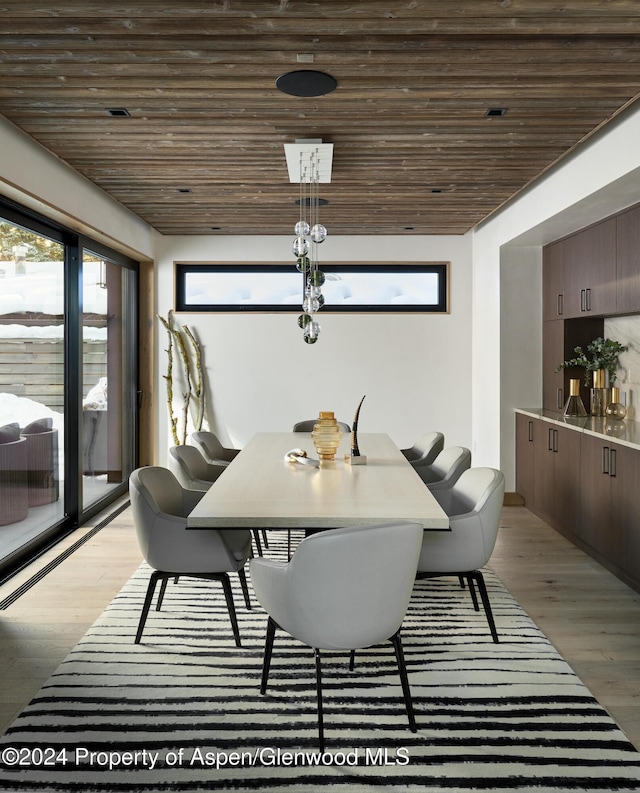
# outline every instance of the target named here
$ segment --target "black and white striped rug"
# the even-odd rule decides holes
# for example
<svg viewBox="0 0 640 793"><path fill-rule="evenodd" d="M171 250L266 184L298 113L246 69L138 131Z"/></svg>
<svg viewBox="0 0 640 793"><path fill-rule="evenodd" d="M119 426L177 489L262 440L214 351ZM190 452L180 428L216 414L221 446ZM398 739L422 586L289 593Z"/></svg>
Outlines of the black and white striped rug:
<svg viewBox="0 0 640 793"><path fill-rule="evenodd" d="M219 584L185 579L169 586L162 612L151 612L141 645L133 642L149 571L143 565L6 733L0 744L0 790L134 793L228 790L352 793L383 789L399 791L640 791L640 755L497 579L487 571L487 583L502 643L492 643L483 613L474 612L469 595L454 578L418 581L402 633L419 731L409 732L391 645L358 653L355 672L348 672L348 657L325 655L325 755L318 755L312 651L281 633L277 634L268 693L261 697L259 687L266 617L256 603L252 612L246 611L235 575L234 588L243 646L236 649ZM272 532L269 554L280 553L283 536Z"/></svg>

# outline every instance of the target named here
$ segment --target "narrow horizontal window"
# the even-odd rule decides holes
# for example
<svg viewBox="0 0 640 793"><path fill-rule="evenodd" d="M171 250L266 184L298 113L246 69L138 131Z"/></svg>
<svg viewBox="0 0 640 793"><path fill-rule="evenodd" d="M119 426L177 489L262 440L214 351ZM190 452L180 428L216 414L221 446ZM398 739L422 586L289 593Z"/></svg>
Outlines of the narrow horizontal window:
<svg viewBox="0 0 640 793"><path fill-rule="evenodd" d="M292 264L287 264L175 263L175 310L179 312L235 312L239 311L276 312L300 312L303 295L303 276ZM448 262L407 264L363 264L359 265L340 263L322 264L320 269L326 275L322 290L325 302L321 312L369 312L446 313L448 309Z"/></svg>

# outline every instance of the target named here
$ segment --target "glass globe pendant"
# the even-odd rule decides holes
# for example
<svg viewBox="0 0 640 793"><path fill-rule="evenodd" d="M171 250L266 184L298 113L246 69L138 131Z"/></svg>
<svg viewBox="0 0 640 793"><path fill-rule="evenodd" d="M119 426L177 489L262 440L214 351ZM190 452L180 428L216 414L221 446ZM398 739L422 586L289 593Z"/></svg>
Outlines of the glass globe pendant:
<svg viewBox="0 0 640 793"><path fill-rule="evenodd" d="M302 308L305 313L315 313L320 307L318 298L308 292L303 299Z"/></svg>
<svg viewBox="0 0 640 793"><path fill-rule="evenodd" d="M305 326L303 335L306 342L309 343L314 343L316 342L321 330L319 323L313 320Z"/></svg>
<svg viewBox="0 0 640 793"><path fill-rule="evenodd" d="M311 229L311 233L310 231L312 241L316 243L322 243L326 238L327 234L327 230L323 225L319 224L315 224Z"/></svg>
<svg viewBox="0 0 640 793"><path fill-rule="evenodd" d="M297 237L294 241L292 246L293 254L297 257L303 257L307 255L309 251L309 244L308 240L303 237Z"/></svg>
<svg viewBox="0 0 640 793"><path fill-rule="evenodd" d="M310 226L305 220L301 220L297 222L294 229L294 233L299 237L306 237L310 231Z"/></svg>

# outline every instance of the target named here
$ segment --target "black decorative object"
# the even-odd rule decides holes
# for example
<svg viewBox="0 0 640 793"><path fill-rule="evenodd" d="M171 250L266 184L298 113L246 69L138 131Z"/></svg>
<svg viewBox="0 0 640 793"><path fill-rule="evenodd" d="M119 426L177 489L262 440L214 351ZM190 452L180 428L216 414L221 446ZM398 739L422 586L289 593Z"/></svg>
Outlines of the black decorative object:
<svg viewBox="0 0 640 793"><path fill-rule="evenodd" d="M350 455L345 455L345 461L351 465L366 464L367 456L361 455L358 444L357 437L358 421L361 407L366 395L362 397L356 410L352 426L351 443L351 451Z"/></svg>

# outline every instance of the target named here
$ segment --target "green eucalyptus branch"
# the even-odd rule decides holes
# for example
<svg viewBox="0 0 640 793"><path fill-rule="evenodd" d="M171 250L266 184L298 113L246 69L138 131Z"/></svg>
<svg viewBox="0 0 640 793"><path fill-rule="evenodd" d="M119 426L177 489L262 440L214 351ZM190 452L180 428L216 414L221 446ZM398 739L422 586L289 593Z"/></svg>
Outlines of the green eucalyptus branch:
<svg viewBox="0 0 640 793"><path fill-rule="evenodd" d="M620 353L628 349L626 346L615 340L599 337L587 345L586 353L581 346L574 347L574 351L577 355L573 358L563 362L556 368L556 372L569 367L577 366L585 368L584 382L585 386L589 386L591 382L592 372L604 369L608 371L610 384L614 384L617 378L618 358Z"/></svg>

